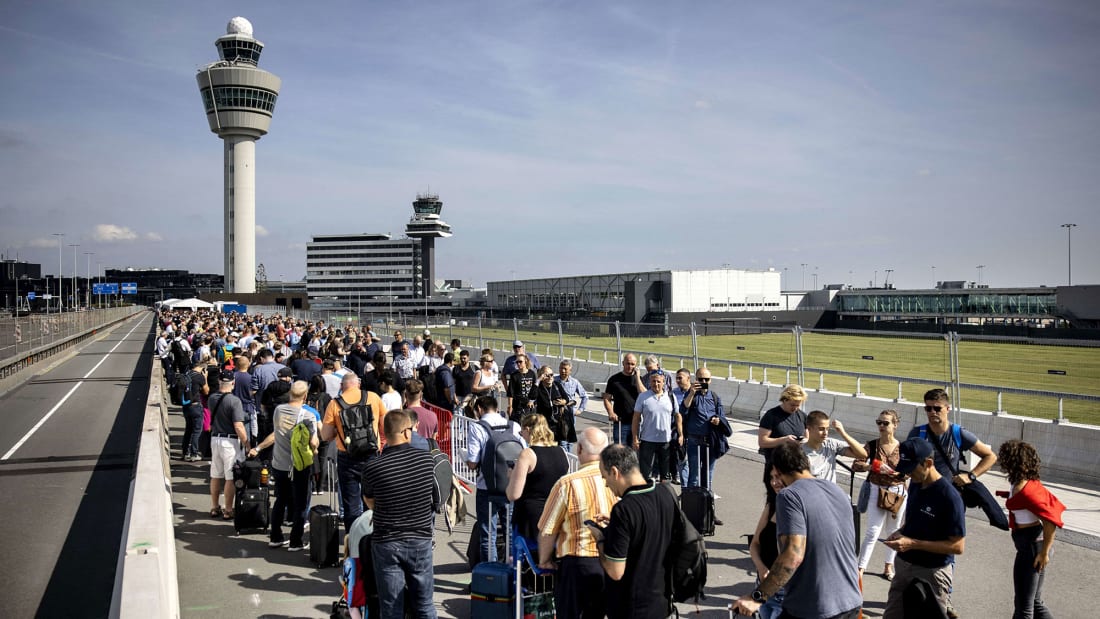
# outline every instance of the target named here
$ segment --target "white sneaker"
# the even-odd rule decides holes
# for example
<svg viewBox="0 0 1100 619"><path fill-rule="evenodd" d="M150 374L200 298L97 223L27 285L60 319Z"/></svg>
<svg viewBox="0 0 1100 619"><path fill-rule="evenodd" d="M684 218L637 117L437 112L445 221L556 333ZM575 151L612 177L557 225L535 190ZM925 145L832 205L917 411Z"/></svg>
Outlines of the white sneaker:
<svg viewBox="0 0 1100 619"><path fill-rule="evenodd" d="M289 540L284 540L279 542L273 541L269 542L268 545L271 548L277 548L289 545Z"/></svg>
<svg viewBox="0 0 1100 619"><path fill-rule="evenodd" d="M296 552L306 550L310 548L309 542L304 542L302 546L298 546L288 547L288 551L292 552Z"/></svg>

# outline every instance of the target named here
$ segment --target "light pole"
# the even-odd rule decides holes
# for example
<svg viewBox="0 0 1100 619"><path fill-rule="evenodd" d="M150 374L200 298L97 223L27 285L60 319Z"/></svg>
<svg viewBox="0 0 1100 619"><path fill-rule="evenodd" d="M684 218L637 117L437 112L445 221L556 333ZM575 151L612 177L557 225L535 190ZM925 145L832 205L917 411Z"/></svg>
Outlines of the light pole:
<svg viewBox="0 0 1100 619"><path fill-rule="evenodd" d="M95 254L92 252L83 252L86 257L86 286L85 305L90 308L91 277L90 276L90 257Z"/></svg>
<svg viewBox="0 0 1100 619"><path fill-rule="evenodd" d="M801 285L801 289L805 291L805 269L807 265L807 263L800 263L802 268Z"/></svg>
<svg viewBox="0 0 1100 619"><path fill-rule="evenodd" d="M818 267L815 266L813 274L814 289L816 290L817 289L818 281Z"/></svg>
<svg viewBox="0 0 1100 619"><path fill-rule="evenodd" d="M81 245L77 244L69 244L69 246L73 248L74 262L73 276L72 299L70 304L71 308L75 308L78 302L77 299L78 292L77 283L77 248Z"/></svg>
<svg viewBox="0 0 1100 619"><path fill-rule="evenodd" d="M1067 229L1067 285L1072 285L1071 238L1071 234L1072 228L1078 225L1074 223L1067 223L1060 226Z"/></svg>
<svg viewBox="0 0 1100 619"><path fill-rule="evenodd" d="M62 259L63 241L64 233L52 233L52 235L58 237L59 257L58 288L58 313L62 311L61 299L62 295L62 276L61 272L62 268ZM47 309L48 307L48 301L47 303Z"/></svg>
<svg viewBox="0 0 1100 619"><path fill-rule="evenodd" d="M935 272L936 268L934 264L931 267L933 278L933 286L936 287L938 283L936 280L936 276Z"/></svg>
<svg viewBox="0 0 1100 619"><path fill-rule="evenodd" d="M788 267L783 267L783 274L781 286L784 290L790 289L789 288Z"/></svg>
<svg viewBox="0 0 1100 619"><path fill-rule="evenodd" d="M979 288L982 284L982 278L983 270L985 267L985 265L978 265L976 268L978 272L978 282Z"/></svg>
<svg viewBox="0 0 1100 619"><path fill-rule="evenodd" d="M885 277L884 284L884 288L889 289L889 278L894 269L885 269L886 276Z"/></svg>

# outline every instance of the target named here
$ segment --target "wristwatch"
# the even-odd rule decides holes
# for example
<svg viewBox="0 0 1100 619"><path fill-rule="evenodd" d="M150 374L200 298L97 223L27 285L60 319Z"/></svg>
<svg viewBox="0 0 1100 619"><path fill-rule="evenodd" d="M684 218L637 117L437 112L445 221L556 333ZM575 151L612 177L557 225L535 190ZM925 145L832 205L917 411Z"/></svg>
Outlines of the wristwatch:
<svg viewBox="0 0 1100 619"><path fill-rule="evenodd" d="M755 602L759 603L763 603L767 601L767 596L762 593L759 589L754 589L751 594L751 599Z"/></svg>
<svg viewBox="0 0 1100 619"><path fill-rule="evenodd" d="M977 478L976 477L972 472L967 472L967 475L969 479L971 482L976 481Z"/></svg>

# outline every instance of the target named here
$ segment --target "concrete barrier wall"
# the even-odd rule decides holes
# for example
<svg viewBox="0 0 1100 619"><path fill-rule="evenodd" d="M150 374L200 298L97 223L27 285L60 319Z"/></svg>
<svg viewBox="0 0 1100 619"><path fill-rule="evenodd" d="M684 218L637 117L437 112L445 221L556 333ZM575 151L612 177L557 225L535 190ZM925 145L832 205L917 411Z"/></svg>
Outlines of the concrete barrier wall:
<svg viewBox="0 0 1100 619"><path fill-rule="evenodd" d="M1012 439L1024 440L1035 446L1042 458L1044 478L1100 486L1100 451L1094 447L1100 444L1100 428L977 411L964 410L955 413L954 421L969 429L996 451L1004 441ZM897 435L903 439L913 427L927 423L922 402L909 402L807 389L808 398L804 410L822 410L843 423L847 431L862 442L875 438L878 432L874 422L881 410L890 409L898 411L900 422ZM729 416L755 422L768 409L776 405L783 386L727 379L722 368L711 368L719 372L711 386L720 396ZM609 356L607 364L597 360L572 360L573 374L587 388L591 399L595 385L606 383L608 377L621 370L620 364ZM497 360L501 365L511 351L500 346L511 342L493 342L497 349ZM540 361L557 365L557 356L540 355ZM666 369L676 370L668 361L677 362L675 358L667 358Z"/></svg>
<svg viewBox="0 0 1100 619"><path fill-rule="evenodd" d="M152 617L179 618L180 613L172 506L168 413L162 389L163 377L161 365L154 360L135 469L130 488L126 519L116 572L116 580L110 616L126 619Z"/></svg>

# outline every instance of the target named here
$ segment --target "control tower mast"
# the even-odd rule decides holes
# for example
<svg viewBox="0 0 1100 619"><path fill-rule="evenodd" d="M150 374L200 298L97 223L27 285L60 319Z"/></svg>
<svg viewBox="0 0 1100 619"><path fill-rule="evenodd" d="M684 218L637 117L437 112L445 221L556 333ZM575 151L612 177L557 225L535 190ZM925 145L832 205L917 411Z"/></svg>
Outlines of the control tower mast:
<svg viewBox="0 0 1100 619"><path fill-rule="evenodd" d="M215 41L221 60L200 69L196 78L211 131L224 141L224 265L225 291L229 293L255 293L256 269L255 244L255 142L268 131L281 84L280 78L257 67L264 45L254 38L251 22L242 17L234 17L227 25L226 34Z"/></svg>
<svg viewBox="0 0 1100 619"><path fill-rule="evenodd" d="M452 236L450 225L440 219L440 214L443 204L438 195L422 192L413 203L414 213L407 225L405 232L408 237L421 240L421 272L414 274L414 295L420 297L431 297L434 291L434 242L436 238L444 238Z"/></svg>

